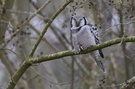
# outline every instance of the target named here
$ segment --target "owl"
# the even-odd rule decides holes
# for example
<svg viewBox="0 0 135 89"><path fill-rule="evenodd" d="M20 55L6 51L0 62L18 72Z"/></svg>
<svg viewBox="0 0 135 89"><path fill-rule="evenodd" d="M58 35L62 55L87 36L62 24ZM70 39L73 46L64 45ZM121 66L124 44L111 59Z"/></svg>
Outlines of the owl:
<svg viewBox="0 0 135 89"><path fill-rule="evenodd" d="M75 15L71 17L71 27L72 43L73 47L75 52L78 53L81 51L86 50L88 48L93 46L94 45L100 44L100 40L98 30L96 27L89 24L88 25L88 20L84 17L86 16L80 15ZM97 64L104 73L105 71L105 69L103 64L100 59L101 57L104 58L104 56L101 49L99 50L97 50L90 53L90 56L95 60Z"/></svg>

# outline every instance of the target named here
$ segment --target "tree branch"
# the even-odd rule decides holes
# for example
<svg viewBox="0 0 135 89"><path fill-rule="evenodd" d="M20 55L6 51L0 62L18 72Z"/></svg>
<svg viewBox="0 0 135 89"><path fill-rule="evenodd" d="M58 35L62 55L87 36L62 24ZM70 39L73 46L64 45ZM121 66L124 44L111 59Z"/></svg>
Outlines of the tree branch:
<svg viewBox="0 0 135 89"><path fill-rule="evenodd" d="M67 1L55 14L50 18L50 19L43 30L38 39L31 51L29 55L29 57L32 57L35 51L43 37L46 32L48 28L51 24L54 19L59 15L61 11L63 11L68 4L72 2L72 0Z"/></svg>
<svg viewBox="0 0 135 89"><path fill-rule="evenodd" d="M40 12L52 1L50 0L46 1L37 11L35 11L33 15L32 15L27 19L18 27L17 28L17 29L12 35L9 40L6 41L8 42L4 42L6 43L2 46L5 47L6 47L9 42L19 33L28 22Z"/></svg>
<svg viewBox="0 0 135 89"><path fill-rule="evenodd" d="M122 87L119 89L134 89L131 87L135 86L135 76L133 77L127 81L128 82L123 83Z"/></svg>
<svg viewBox="0 0 135 89"><path fill-rule="evenodd" d="M72 50L66 50L68 51L64 51L52 54L49 55L36 58L31 58L27 61L32 64L43 62L48 61L49 61L64 57L69 56L75 55L75 54L76 53ZM110 40L99 45L96 45L90 48L89 48L86 50L80 53L81 54L85 54L96 50L105 48L110 46L113 45L123 42L135 42L135 36L131 36L131 37L122 38L118 38L111 40ZM80 54L76 54L77 55L78 55Z"/></svg>
<svg viewBox="0 0 135 89"><path fill-rule="evenodd" d="M33 55L40 42L42 39L48 28L54 19L59 15L61 11L63 11L68 4L72 2L72 0L67 1L62 7L59 7L61 8L57 11L56 12L51 18L46 25L38 39L31 51L28 57L23 63L20 67L15 73L12 77L8 84L7 83L6 89L13 89L17 83L18 81L24 73L24 72L32 65L28 62L29 58L30 60Z"/></svg>
<svg viewBox="0 0 135 89"><path fill-rule="evenodd" d="M66 50L68 51L64 51L56 53L41 57L35 58L29 58L25 60L27 61L24 61L24 62L21 66L13 76L6 89L13 89L18 81L22 75L31 65L32 64L38 63L42 62L49 61L60 58L64 57L69 56L75 55L75 52L72 50ZM123 42L135 42L135 36L130 36L132 37L121 38L117 38L103 43L99 45L96 45L80 53L80 54L84 54L100 49L108 47L112 45L113 45ZM77 55L79 55L78 53Z"/></svg>

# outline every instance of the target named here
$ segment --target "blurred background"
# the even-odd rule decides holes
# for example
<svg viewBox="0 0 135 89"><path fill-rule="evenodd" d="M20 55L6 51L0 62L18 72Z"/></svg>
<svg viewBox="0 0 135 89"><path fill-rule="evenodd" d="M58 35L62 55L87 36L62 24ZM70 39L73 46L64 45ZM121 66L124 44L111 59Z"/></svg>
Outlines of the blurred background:
<svg viewBox="0 0 135 89"><path fill-rule="evenodd" d="M50 26L39 45L33 57L38 57L59 52L65 50L72 49L71 41L70 26L70 19L72 15L79 14L83 14L88 20L90 24L97 26L101 37L101 42L103 42L116 38L131 36L135 35L135 1L133 0L74 0L74 2L70 3L57 17ZM66 57L51 61L44 62L37 64L31 66L24 74L16 85L15 89L100 89L99 80L101 79L102 73L93 59L92 59L87 55L79 55L77 56L72 56ZM15 71L19 68L22 63L28 56L30 51L44 28L52 15L68 0L50 0L51 1L43 10L30 20L28 24L24 26L23 30L17 34L14 38L5 48L0 48L0 89L5 89L8 82ZM105 85L107 89L119 89L122 83L131 78L135 75L135 43L126 43L122 42L119 44L115 45L102 49L105 57L102 61L106 69L106 85ZM0 46L9 40L11 36L16 30L29 16L33 15L35 11L41 7L47 0L12 0L5 2L7 0L1 0L0 3ZM5 3L5 6L2 4ZM131 88L135 89L135 87Z"/></svg>

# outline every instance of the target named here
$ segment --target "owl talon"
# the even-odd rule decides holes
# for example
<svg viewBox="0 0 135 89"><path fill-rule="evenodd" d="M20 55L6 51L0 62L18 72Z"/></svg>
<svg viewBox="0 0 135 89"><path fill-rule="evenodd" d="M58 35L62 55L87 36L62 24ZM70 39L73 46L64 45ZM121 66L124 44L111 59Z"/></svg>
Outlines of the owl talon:
<svg viewBox="0 0 135 89"><path fill-rule="evenodd" d="M80 50L73 49L75 54L79 54L80 52Z"/></svg>
<svg viewBox="0 0 135 89"><path fill-rule="evenodd" d="M80 51L84 51L83 47L82 46L82 45L79 46L80 50Z"/></svg>

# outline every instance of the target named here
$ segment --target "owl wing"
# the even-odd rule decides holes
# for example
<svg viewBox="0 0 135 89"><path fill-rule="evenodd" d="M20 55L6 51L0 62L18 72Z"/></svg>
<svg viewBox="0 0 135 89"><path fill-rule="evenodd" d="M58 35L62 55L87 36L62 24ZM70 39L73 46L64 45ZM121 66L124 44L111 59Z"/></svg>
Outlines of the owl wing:
<svg viewBox="0 0 135 89"><path fill-rule="evenodd" d="M100 40L99 33L97 27L93 26L91 26L91 32L93 35L95 39L95 43L98 44L100 44ZM98 50L101 57L104 58L104 57L103 53L101 49Z"/></svg>

